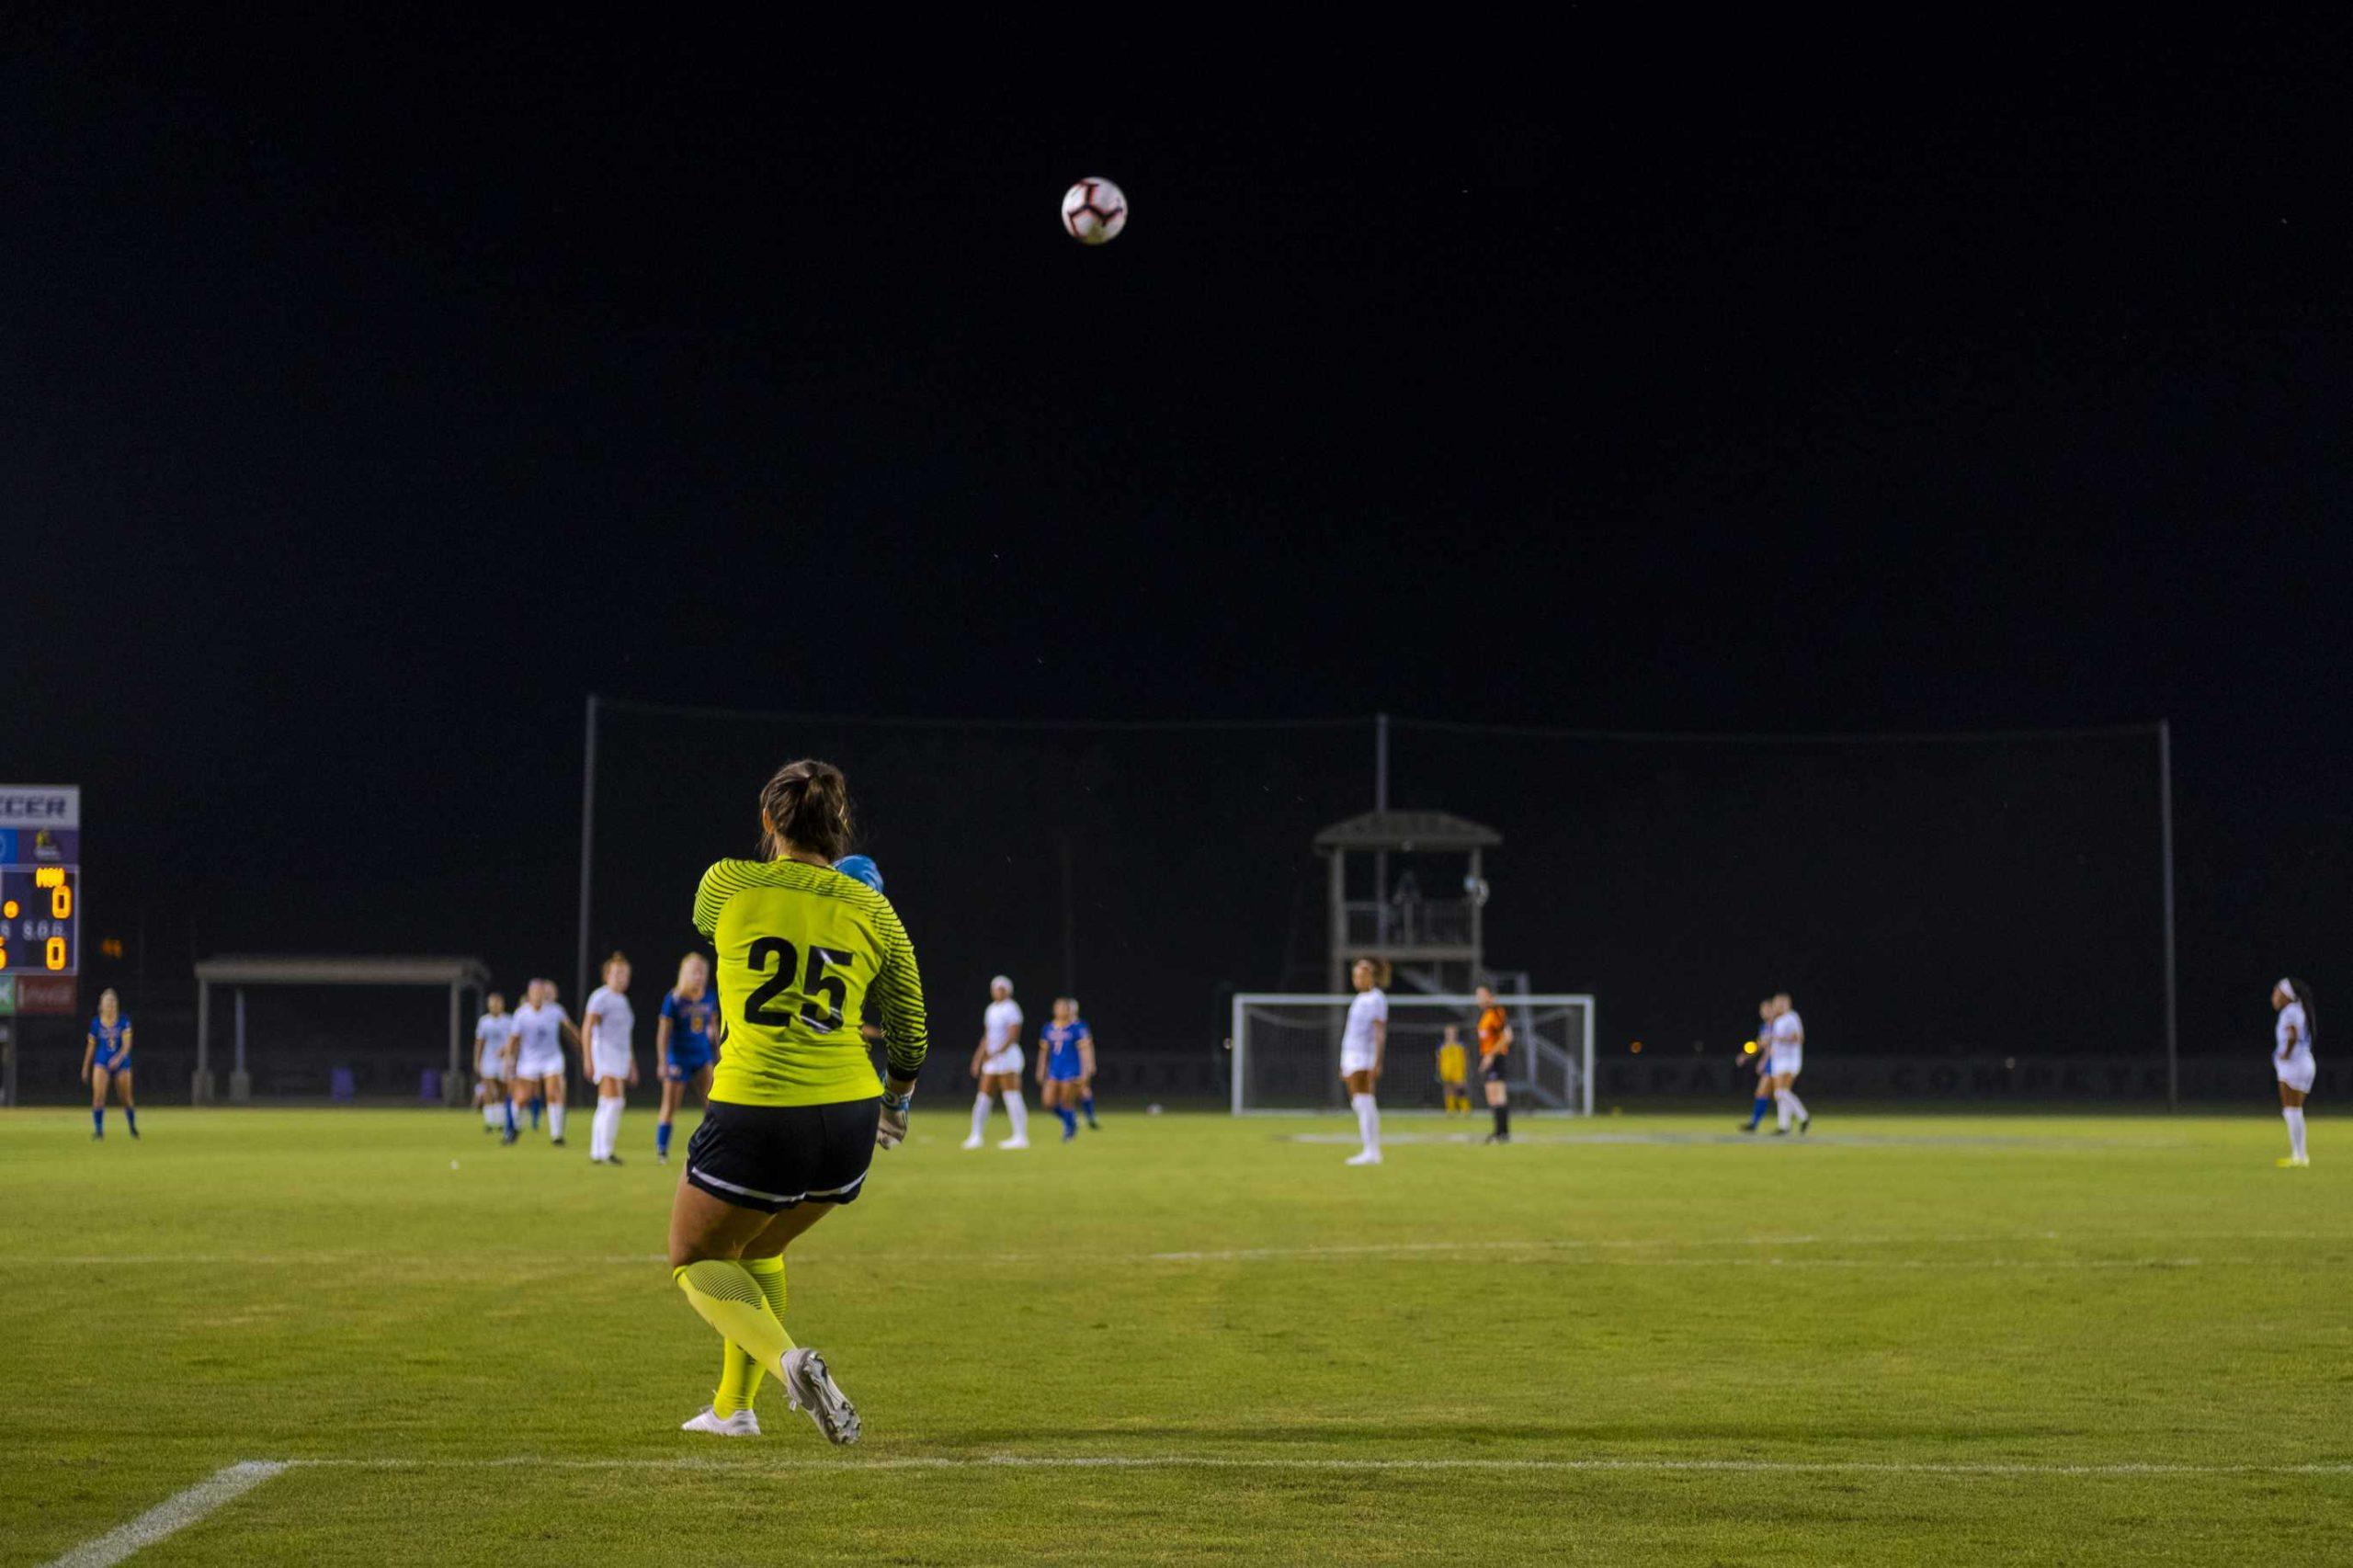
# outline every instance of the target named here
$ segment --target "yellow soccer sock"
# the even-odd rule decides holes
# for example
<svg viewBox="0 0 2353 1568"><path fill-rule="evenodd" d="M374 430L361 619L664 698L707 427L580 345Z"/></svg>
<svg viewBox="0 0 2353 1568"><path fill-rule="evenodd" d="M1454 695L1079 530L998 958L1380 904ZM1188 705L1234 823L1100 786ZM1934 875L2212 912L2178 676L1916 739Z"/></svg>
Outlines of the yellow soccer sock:
<svg viewBox="0 0 2353 1568"><path fill-rule="evenodd" d="M786 1309L787 1298L784 1257L780 1255L770 1256L741 1259L742 1266L754 1278L772 1313L781 1324Z"/></svg>
<svg viewBox="0 0 2353 1568"><path fill-rule="evenodd" d="M713 1401L713 1409L718 1415L726 1416L752 1407L764 1372L745 1352L731 1341L723 1346L722 1372ZM786 1304L785 1273L782 1256L742 1259L742 1267L753 1277L772 1312L780 1324Z"/></svg>
<svg viewBox="0 0 2353 1568"><path fill-rule="evenodd" d="M674 1278L695 1311L730 1343L743 1351L756 1366L782 1381L782 1358L795 1346L771 1309L755 1276L735 1261L708 1258L674 1269Z"/></svg>
<svg viewBox="0 0 2353 1568"><path fill-rule="evenodd" d="M722 1369L712 1402L713 1412L723 1418L752 1407L757 1385L763 1375L760 1369L743 1350L730 1341L723 1342Z"/></svg>

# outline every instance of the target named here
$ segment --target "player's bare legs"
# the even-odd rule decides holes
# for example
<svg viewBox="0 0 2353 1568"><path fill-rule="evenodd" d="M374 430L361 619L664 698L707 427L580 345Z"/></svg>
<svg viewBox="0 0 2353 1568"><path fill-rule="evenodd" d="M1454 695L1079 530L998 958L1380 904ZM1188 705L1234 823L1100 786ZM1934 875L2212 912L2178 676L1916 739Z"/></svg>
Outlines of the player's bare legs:
<svg viewBox="0 0 2353 1568"><path fill-rule="evenodd" d="M681 1180L674 1202L668 1247L674 1276L688 1287L688 1300L727 1336L730 1355L742 1355L783 1384L795 1408L805 1410L826 1437L836 1443L856 1442L860 1433L856 1411L835 1381L821 1354L794 1345L781 1324L786 1297L783 1255L792 1242L833 1210L832 1203L804 1202L772 1215L728 1204ZM686 1424L686 1430L755 1436L758 1430L747 1409L736 1418L720 1417L710 1409ZM759 1298L756 1307L745 1290L745 1280Z"/></svg>
<svg viewBox="0 0 2353 1568"><path fill-rule="evenodd" d="M1793 1117L1799 1132L1803 1133L1810 1124L1810 1117L1793 1087L1798 1074L1790 1073L1776 1074L1772 1079L1773 1098L1777 1108L1777 1132L1786 1133L1790 1131Z"/></svg>
<svg viewBox="0 0 2353 1568"><path fill-rule="evenodd" d="M1366 1069L1344 1074L1343 1080L1358 1119L1363 1146L1358 1154L1350 1158L1347 1164L1379 1164L1381 1160L1379 1143L1379 1122L1375 1095L1379 1075L1379 1069Z"/></svg>
<svg viewBox="0 0 2353 1568"><path fill-rule="evenodd" d="M548 1123L551 1144L561 1145L564 1142L563 1129L565 1100L565 1076L560 1074L547 1075L540 1086L548 1112Z"/></svg>
<svg viewBox="0 0 2353 1568"><path fill-rule="evenodd" d="M2306 1149L2303 1105L2307 1097L2306 1092L2292 1087L2284 1082L2278 1085L2283 1118L2290 1134L2290 1153L2277 1163L2283 1166L2301 1166L2310 1164Z"/></svg>
<svg viewBox="0 0 2353 1568"><path fill-rule="evenodd" d="M1000 1142L999 1148L1024 1148L1028 1146L1027 1132L1028 1118L1019 1073L990 1074L988 1082L1003 1102L1011 1123L1011 1133L1007 1139Z"/></svg>

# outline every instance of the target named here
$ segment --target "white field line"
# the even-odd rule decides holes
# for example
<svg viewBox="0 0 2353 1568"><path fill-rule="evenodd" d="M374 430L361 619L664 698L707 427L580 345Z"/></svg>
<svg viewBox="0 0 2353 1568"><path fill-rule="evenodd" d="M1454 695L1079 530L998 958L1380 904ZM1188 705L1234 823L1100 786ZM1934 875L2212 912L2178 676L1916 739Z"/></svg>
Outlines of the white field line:
<svg viewBox="0 0 2353 1568"><path fill-rule="evenodd" d="M312 1458L233 1463L129 1522L54 1559L46 1568L108 1568L208 1516L262 1483L292 1469L390 1472L517 1470L723 1475L736 1481L875 1471L1284 1471L1313 1473L1689 1474L1866 1476L2000 1479L2275 1478L2353 1476L2353 1462L2217 1463L2144 1461L2127 1462L1790 1460L1711 1459L1433 1457L1409 1458L1152 1454L1050 1456L997 1453L973 1456L784 1457L734 1462L699 1455L659 1458L572 1458L529 1455L475 1458Z"/></svg>
<svg viewBox="0 0 2353 1568"><path fill-rule="evenodd" d="M1846 1267L2115 1267L2169 1265L2333 1266L2327 1249L2353 1245L2353 1238L2298 1231L2235 1231L2101 1232L2072 1235L2057 1231L1930 1234L1798 1234L1711 1238L1533 1238L1116 1252L1070 1250L857 1255L795 1255L797 1267L1065 1264L1176 1264L1503 1255L1540 1256L1564 1262L1608 1262L1654 1267L1749 1267L1767 1262ZM2170 1245L2206 1241L2293 1243L2293 1251L2260 1257L2132 1256L2091 1258L1782 1259L1690 1256L1574 1256L1580 1254L1612 1255L1814 1248L1883 1248L2062 1243L2111 1246L2139 1243ZM296 1254L94 1254L0 1256L0 1270L74 1267L360 1265L447 1267L439 1254L388 1254L339 1249ZM600 1255L503 1254L500 1260L517 1268L653 1267L667 1263L665 1255L650 1253Z"/></svg>
<svg viewBox="0 0 2353 1568"><path fill-rule="evenodd" d="M535 1455L434 1459L321 1458L283 1460L284 1467L386 1471L539 1469L597 1471L680 1471L756 1477L783 1471L1024 1470L1175 1470L1617 1473L1698 1473L2097 1478L2353 1475L2353 1461L2260 1463L2128 1462L1788 1460L1711 1459L1435 1457L1405 1458L1156 1454L1052 1456L998 1453L969 1456L813 1457L734 1461L699 1456L644 1458L553 1458Z"/></svg>
<svg viewBox="0 0 2353 1568"><path fill-rule="evenodd" d="M1802 1139L1778 1134L1746 1135L1734 1131L1609 1131L1517 1134L1513 1146L1788 1147L1832 1146L1844 1148L2064 1152L2172 1151L2190 1146L2183 1140L1952 1133L1808 1133ZM1485 1134L1472 1131L1436 1133L1383 1131L1383 1146L1467 1147L1483 1144ZM1361 1136L1352 1129L1328 1131L1288 1133L1278 1141L1302 1145L1354 1148ZM1383 1111L1384 1128L1391 1114Z"/></svg>
<svg viewBox="0 0 2353 1568"><path fill-rule="evenodd" d="M47 1568L107 1568L191 1525L290 1467L285 1461L243 1461L224 1468L204 1481L176 1494L131 1521L58 1557Z"/></svg>

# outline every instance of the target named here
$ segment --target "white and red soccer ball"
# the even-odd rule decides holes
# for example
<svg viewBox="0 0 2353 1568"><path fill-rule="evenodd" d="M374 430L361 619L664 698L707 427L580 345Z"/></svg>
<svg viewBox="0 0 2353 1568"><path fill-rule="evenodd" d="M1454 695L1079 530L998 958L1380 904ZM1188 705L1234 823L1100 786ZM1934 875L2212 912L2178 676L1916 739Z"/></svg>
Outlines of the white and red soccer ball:
<svg viewBox="0 0 2353 1568"><path fill-rule="evenodd" d="M1080 180L1066 192L1061 208L1065 230L1082 244L1099 246L1119 235L1127 221L1129 204L1119 187L1106 178L1091 177Z"/></svg>

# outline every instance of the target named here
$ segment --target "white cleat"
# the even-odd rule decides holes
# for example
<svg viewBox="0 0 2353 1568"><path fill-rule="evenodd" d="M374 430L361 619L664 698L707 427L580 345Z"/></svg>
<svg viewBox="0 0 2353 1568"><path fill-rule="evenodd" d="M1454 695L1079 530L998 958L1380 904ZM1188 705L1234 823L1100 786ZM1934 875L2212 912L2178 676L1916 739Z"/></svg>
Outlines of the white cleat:
<svg viewBox="0 0 2353 1568"><path fill-rule="evenodd" d="M794 1406L806 1412L827 1439L837 1446L858 1443L861 1431L858 1413L832 1379L822 1356L813 1349L798 1347L786 1353L783 1362L787 1390Z"/></svg>
<svg viewBox="0 0 2353 1568"><path fill-rule="evenodd" d="M758 1437L761 1432L755 1412L747 1408L729 1416L722 1417L716 1415L714 1408L707 1406L696 1416L682 1424L680 1430L728 1437Z"/></svg>
<svg viewBox="0 0 2353 1568"><path fill-rule="evenodd" d="M1346 1160L1345 1164L1353 1166L1379 1165L1382 1163L1382 1156L1380 1152L1373 1150L1366 1150Z"/></svg>
<svg viewBox="0 0 2353 1568"><path fill-rule="evenodd" d="M1000 1142L997 1146L1000 1150L1028 1150L1030 1146L1026 1135L1018 1137L1011 1137Z"/></svg>
<svg viewBox="0 0 2353 1568"><path fill-rule="evenodd" d="M977 1150L983 1147L983 1138L979 1134L975 1133L968 1137L961 1144L962 1149L968 1151Z"/></svg>

